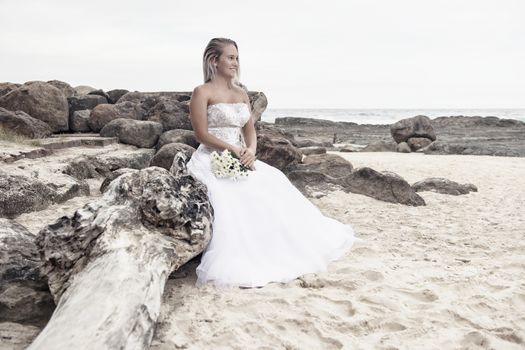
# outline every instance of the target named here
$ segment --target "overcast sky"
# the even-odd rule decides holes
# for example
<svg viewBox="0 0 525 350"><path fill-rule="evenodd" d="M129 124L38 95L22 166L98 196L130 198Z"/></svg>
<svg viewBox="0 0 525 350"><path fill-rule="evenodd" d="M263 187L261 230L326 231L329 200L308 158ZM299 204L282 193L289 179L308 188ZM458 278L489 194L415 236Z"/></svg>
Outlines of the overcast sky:
<svg viewBox="0 0 525 350"><path fill-rule="evenodd" d="M242 81L250 90L263 91L269 99L269 108L525 108L525 0L388 0L258 1L124 1L0 0L0 80L22 83L29 80L62 80L74 85L88 85L106 90L117 88L144 91L190 91L202 82L202 53L212 37L228 37L238 42Z"/></svg>

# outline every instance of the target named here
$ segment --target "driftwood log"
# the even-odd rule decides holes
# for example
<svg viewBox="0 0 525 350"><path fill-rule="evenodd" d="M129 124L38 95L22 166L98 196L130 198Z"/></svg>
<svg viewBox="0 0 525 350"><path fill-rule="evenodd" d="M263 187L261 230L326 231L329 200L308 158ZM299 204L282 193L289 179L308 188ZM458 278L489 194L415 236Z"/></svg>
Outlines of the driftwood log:
<svg viewBox="0 0 525 350"><path fill-rule="evenodd" d="M170 273L203 251L211 237L212 208L208 200L206 187L185 172L184 160L176 156L171 172L159 167L151 167L121 175L112 182L101 199L78 210L71 216L63 217L40 231L37 242L52 295L57 306L49 322L28 349L148 349L151 342L160 308L165 283Z"/></svg>

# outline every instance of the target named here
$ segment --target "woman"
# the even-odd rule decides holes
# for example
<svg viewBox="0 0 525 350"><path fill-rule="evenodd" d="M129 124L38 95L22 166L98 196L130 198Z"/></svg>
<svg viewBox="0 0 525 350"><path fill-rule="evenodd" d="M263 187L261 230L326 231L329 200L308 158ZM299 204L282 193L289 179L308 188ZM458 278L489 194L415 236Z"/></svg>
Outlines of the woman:
<svg viewBox="0 0 525 350"><path fill-rule="evenodd" d="M187 165L189 173L207 186L209 199L214 211L212 239L203 253L201 262L197 269L197 286L209 282L219 286L259 287L271 282L287 282L302 275L326 270L327 264L343 255L354 243L354 233L351 227L325 216L305 197L296 189L281 171L261 161L256 159L256 134L251 113L249 97L238 81L240 70L237 43L227 38L215 38L210 41L205 50L203 59L204 83L193 90L190 105L190 116L195 135L201 144L191 158ZM251 169L247 177L238 181L228 178L217 178L212 172L210 154L214 151L220 152L226 148L239 157L242 164Z"/></svg>

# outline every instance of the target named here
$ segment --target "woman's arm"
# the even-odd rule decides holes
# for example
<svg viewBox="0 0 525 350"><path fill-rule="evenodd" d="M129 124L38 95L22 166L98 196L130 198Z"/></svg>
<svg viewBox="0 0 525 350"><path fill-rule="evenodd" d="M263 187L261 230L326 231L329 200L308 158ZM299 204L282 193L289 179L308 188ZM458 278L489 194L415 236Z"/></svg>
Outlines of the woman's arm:
<svg viewBox="0 0 525 350"><path fill-rule="evenodd" d="M252 111L249 98L246 92L244 92L244 102L247 104L250 111L250 118L242 128L244 138L246 145L246 149L241 150L241 155L240 159L242 164L244 164L249 167L253 170L255 170L254 161L255 163L256 157L255 157L257 146L257 140Z"/></svg>
<svg viewBox="0 0 525 350"><path fill-rule="evenodd" d="M238 147L225 142L208 132L207 109L208 108L207 104L208 98L205 90L202 86L198 86L193 90L190 102L190 117L193 130L198 141L210 147L220 149L227 149L235 153L240 158L241 148Z"/></svg>

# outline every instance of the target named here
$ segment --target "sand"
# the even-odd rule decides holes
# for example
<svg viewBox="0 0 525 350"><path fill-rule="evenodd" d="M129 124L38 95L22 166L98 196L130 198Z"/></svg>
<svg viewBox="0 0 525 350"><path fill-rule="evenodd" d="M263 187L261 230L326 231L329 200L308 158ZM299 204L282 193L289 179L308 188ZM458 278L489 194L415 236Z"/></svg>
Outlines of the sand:
<svg viewBox="0 0 525 350"><path fill-rule="evenodd" d="M312 201L328 216L353 225L355 231L365 242L355 246L343 258L330 264L326 272L308 275L287 284L272 283L262 288L221 290L212 286L194 287L196 262L189 263L167 283L161 314L152 349L496 349L524 349L525 342L525 159L486 156L402 154L398 153L337 153L351 161L355 167L368 166L378 170L394 171L411 183L429 177L444 177L461 183L468 182L475 184L480 190L461 197L421 191L427 205L422 207L412 207L384 202L352 193L336 192Z"/></svg>

